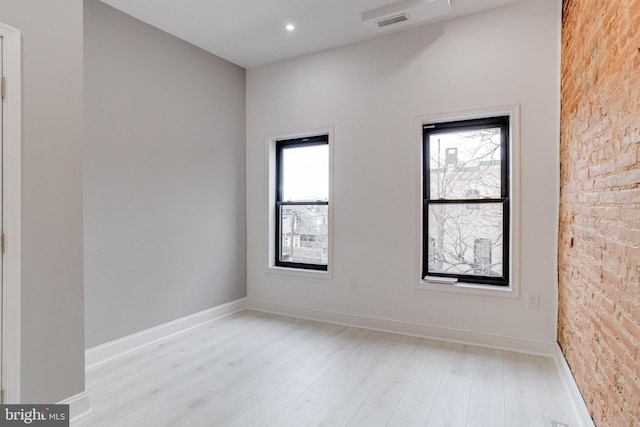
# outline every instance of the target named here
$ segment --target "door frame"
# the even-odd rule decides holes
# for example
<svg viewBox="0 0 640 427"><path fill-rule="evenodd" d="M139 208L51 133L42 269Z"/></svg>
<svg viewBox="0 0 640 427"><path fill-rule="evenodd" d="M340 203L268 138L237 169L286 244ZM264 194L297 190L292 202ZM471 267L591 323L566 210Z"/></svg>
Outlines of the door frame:
<svg viewBox="0 0 640 427"><path fill-rule="evenodd" d="M2 296L1 336L2 340L1 369L1 386L4 391L3 403L20 403L21 368L20 363L21 342L20 337L20 324L21 302L20 294L21 280L21 98L22 94L21 75L21 35L18 29L0 23L0 36L2 40L2 57L3 73L5 78L6 96L2 100L2 225L6 240L6 249L2 259L2 275L0 285Z"/></svg>

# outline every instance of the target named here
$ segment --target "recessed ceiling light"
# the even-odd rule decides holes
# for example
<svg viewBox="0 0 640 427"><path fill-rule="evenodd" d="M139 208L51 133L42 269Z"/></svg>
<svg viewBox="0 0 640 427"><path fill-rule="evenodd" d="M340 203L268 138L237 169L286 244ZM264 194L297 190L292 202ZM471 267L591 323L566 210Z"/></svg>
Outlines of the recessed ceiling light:
<svg viewBox="0 0 640 427"><path fill-rule="evenodd" d="M291 32L295 30L295 28L296 28L294 24L290 23L287 23L285 27L287 31Z"/></svg>

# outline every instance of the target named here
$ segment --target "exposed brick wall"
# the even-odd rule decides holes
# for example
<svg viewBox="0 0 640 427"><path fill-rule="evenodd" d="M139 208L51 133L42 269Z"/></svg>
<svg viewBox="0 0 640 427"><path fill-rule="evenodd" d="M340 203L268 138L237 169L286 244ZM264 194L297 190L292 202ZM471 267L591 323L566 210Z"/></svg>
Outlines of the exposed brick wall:
<svg viewBox="0 0 640 427"><path fill-rule="evenodd" d="M560 247L559 260L559 341L593 418L598 426L640 426L640 168L639 157L640 135L640 0L565 0L563 5L562 58Z"/></svg>

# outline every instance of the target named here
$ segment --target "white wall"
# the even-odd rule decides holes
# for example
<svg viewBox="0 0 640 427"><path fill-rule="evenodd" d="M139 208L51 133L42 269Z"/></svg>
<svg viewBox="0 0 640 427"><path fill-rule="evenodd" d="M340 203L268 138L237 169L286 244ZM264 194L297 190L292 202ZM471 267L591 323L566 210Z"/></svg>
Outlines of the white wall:
<svg viewBox="0 0 640 427"><path fill-rule="evenodd" d="M476 337L478 342L495 336L526 343L553 343L556 339L556 244L557 236L560 8L554 0L532 0L438 25L395 34L358 44L247 70L247 176L248 294L250 306L331 318L322 312L350 313L361 316L397 320L428 326L427 331L451 337ZM419 283L420 179L419 139L416 139L415 116L515 104L521 104L521 164L520 299L420 290L415 287ZM267 273L266 190L266 137L332 125L335 131L334 163L333 274L330 280ZM526 309L525 293L540 293L540 309ZM358 291L349 291L349 280L358 277ZM354 321L354 316L333 316L344 321Z"/></svg>
<svg viewBox="0 0 640 427"><path fill-rule="evenodd" d="M21 381L21 402L56 402L84 391L83 310L82 172L83 85L82 60L83 51L82 1L18 0L0 0L0 21L21 30L22 44L22 153L21 310ZM8 236L9 246L13 237Z"/></svg>
<svg viewBox="0 0 640 427"><path fill-rule="evenodd" d="M86 346L90 347L246 296L245 173L245 70L94 0L85 0L85 133L84 180L86 319Z"/></svg>

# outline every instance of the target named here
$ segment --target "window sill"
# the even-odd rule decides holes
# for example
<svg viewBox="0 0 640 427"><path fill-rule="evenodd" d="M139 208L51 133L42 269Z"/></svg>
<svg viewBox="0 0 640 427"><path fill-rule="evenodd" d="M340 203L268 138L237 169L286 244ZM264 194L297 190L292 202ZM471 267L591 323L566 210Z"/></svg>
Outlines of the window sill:
<svg viewBox="0 0 640 427"><path fill-rule="evenodd" d="M416 290L421 290L443 292L463 294L486 296L518 299L518 292L511 286L498 286L459 282L451 283L433 282L425 280L421 280L416 286Z"/></svg>
<svg viewBox="0 0 640 427"><path fill-rule="evenodd" d="M302 277L319 279L323 279L327 280L332 279L332 273L330 268L326 271L320 270L302 269L285 267L273 266L269 266L266 270L267 273L283 275Z"/></svg>

